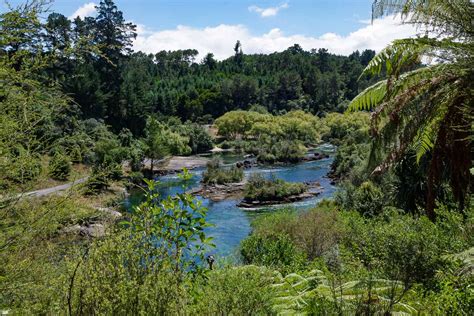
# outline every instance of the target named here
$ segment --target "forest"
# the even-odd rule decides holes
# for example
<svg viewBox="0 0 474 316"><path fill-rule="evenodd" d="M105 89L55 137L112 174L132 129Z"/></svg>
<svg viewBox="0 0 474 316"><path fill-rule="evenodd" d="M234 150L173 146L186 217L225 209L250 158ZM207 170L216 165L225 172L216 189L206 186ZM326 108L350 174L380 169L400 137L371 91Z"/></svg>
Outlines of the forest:
<svg viewBox="0 0 474 316"><path fill-rule="evenodd" d="M334 54L322 47L306 51L297 43L283 51L266 54L245 54L245 44L237 40L231 57L218 61L212 53L192 49L146 53L132 50L138 30L112 0L100 0L94 16L72 19L51 10L49 1L29 0L0 13L0 314L142 315L473 315L474 311L474 149L474 86L474 3L468 0L372 1L372 19L397 14L404 23L430 30L416 37L395 40L379 52L368 49L345 56ZM228 229L230 237L222 237L222 229ZM232 226L238 213L240 226ZM275 203L278 207L253 207Z"/></svg>

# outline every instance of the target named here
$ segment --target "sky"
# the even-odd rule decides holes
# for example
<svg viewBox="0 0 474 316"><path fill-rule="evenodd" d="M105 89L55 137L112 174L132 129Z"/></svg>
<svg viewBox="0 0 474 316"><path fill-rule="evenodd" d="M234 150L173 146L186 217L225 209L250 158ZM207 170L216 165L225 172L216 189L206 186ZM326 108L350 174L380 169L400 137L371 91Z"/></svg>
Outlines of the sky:
<svg viewBox="0 0 474 316"><path fill-rule="evenodd" d="M373 49L378 51L395 39L413 36L417 33L413 26L400 24L399 18L391 16L371 21L371 0L191 0L115 0L116 4L124 14L125 19L136 24L138 36L134 43L134 49L150 53L155 53L161 50L171 50L193 48L198 50L201 58L208 52L212 52L218 60L232 56L235 42L240 39L244 53L270 53L284 50L296 43L308 50L314 48L326 48L333 53L347 55L356 50ZM69 17L95 15L94 6L101 0L55 0L50 9ZM14 6L19 0L9 0ZM5 11L5 4L1 10Z"/></svg>

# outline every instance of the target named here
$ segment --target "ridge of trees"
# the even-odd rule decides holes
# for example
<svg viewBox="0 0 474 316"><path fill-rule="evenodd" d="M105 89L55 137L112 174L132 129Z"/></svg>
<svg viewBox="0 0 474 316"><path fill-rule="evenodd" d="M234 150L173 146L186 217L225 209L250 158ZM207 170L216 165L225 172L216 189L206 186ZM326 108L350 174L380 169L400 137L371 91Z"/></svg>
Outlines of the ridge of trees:
<svg viewBox="0 0 474 316"><path fill-rule="evenodd" d="M19 51L25 50L35 54L43 54L55 60L39 73L43 81L57 83L66 94L70 96L78 106L78 114L81 119L102 119L118 132L124 127L130 129L134 135L143 135L146 118L153 113L178 117L183 121L188 120L206 122L229 111L240 109L246 110L257 103L274 114L295 109L303 109L318 115L334 111L343 111L350 100L372 82L364 78L358 80L359 75L375 54L373 50L357 51L346 57L332 54L323 48L305 51L297 43L284 51L270 54L245 54L243 43L237 42L234 49L235 55L221 61L216 60L212 53L208 53L201 61L197 60L199 52L193 48L174 51L162 51L151 54L132 51L132 44L137 35L136 26L128 22L112 0L102 0L97 6L97 17L74 18L73 22L60 13L51 13L44 22L37 19L33 27L28 20L16 25L4 25L5 28L16 28L13 33L21 37L23 30L28 27L28 38L34 38L36 46L23 47L28 43L11 38L3 42L1 54L14 56ZM15 67L20 67L21 61L17 59Z"/></svg>

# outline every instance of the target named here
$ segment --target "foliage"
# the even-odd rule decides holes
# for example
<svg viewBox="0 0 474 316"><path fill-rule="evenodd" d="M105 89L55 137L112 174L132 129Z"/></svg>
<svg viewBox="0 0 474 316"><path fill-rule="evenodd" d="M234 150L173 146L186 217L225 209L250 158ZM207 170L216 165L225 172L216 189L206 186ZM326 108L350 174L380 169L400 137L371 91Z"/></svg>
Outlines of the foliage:
<svg viewBox="0 0 474 316"><path fill-rule="evenodd" d="M252 128L255 123L260 122L267 120L270 120L271 116L268 114L263 114L252 111L248 111L239 110L235 111L231 111L226 113L222 116L215 120L215 124L219 131L219 135L223 136L230 139L234 139L238 136L242 137L246 137Z"/></svg>
<svg viewBox="0 0 474 316"><path fill-rule="evenodd" d="M143 164L145 157L145 152L146 150L144 142L140 140L133 140L131 144L130 145L129 152L130 166L132 170L132 171L137 172L143 168Z"/></svg>
<svg viewBox="0 0 474 316"><path fill-rule="evenodd" d="M218 184L237 183L242 181L244 176L243 169L238 167L234 165L230 168L226 169L220 166L220 162L218 158L214 158L209 162L207 164L207 168L203 175L203 180L202 178L203 183L208 184Z"/></svg>
<svg viewBox="0 0 474 316"><path fill-rule="evenodd" d="M188 137L189 141L188 145L191 149L191 153L195 154L207 152L213 148L213 141L211 137L207 131L201 126L197 124L187 122L180 126L178 132L183 136Z"/></svg>
<svg viewBox="0 0 474 316"><path fill-rule="evenodd" d="M299 45L295 45L282 52L266 55L245 55L239 45L236 55L219 62L210 53L200 62L195 59L199 53L196 49L157 52L153 54L131 51L131 45L136 35L136 26L127 22L124 13L120 11L112 0L101 0L96 7L97 15L93 17L76 17L72 21L63 15L55 12L40 20L31 9L5 13L5 29L9 30L2 40L3 50L14 49L21 51L21 55L11 60L13 64L21 59L33 63L30 56L42 54L52 58L53 63L45 69L44 75L60 84L67 95L71 95L79 106L82 118L102 118L118 132L125 126L136 136L143 136L146 118L154 113L172 116L179 116L182 121L191 120L195 121L205 116L215 118L233 110L246 110L257 104L266 111L278 113L301 109L317 114L339 110L338 105L347 102L368 84L368 80L357 82L357 76L374 53L370 50L355 52L347 57L330 54L326 49L304 51ZM33 1L36 10L43 1Z"/></svg>
<svg viewBox="0 0 474 316"><path fill-rule="evenodd" d="M87 180L84 185L85 190L83 191L87 195L96 195L109 188L112 180L119 180L122 174L122 170L121 165L113 164L102 164L94 166L91 174Z"/></svg>
<svg viewBox="0 0 474 316"><path fill-rule="evenodd" d="M115 313L119 311L127 313L144 312L162 313L180 310L186 301L185 286L189 274L200 275L203 271L202 265L207 248L214 245L203 230L210 225L205 222L206 210L200 202L187 193L179 193L175 196L160 200L155 181L146 180L148 187L144 202L132 210L128 220L122 223L126 229L94 244L84 258L82 265L78 265L76 278L71 280L72 302L69 312L102 313ZM189 181L190 174L185 169L182 175L184 182Z"/></svg>
<svg viewBox="0 0 474 316"><path fill-rule="evenodd" d="M255 201L275 201L283 200L291 196L298 195L306 191L307 189L306 185L302 183L292 183L279 179L271 178L273 179L265 179L262 175L258 174L253 174L248 180L245 186L245 194L244 196L246 200Z"/></svg>
<svg viewBox="0 0 474 316"><path fill-rule="evenodd" d="M379 75L384 70L388 79L379 82L368 88L356 97L349 106L349 110L373 110L371 131L375 137L374 150L371 156L373 162L378 164L374 172L383 172L410 150L414 150L418 161L429 153L428 186L426 209L428 215L433 221L435 216L434 210L437 191L444 181L449 181L454 197L459 203L460 210L464 210L470 189L471 148L472 132L472 90L473 28L470 18L474 3L466 0L453 2L448 5L443 1L431 1L426 3L422 1L374 1L373 18L390 14L400 14L404 22L413 24L431 31L426 36L415 38L395 40L373 58L361 75ZM415 67L424 57L438 61L421 68Z"/></svg>
<svg viewBox="0 0 474 316"><path fill-rule="evenodd" d="M79 201L80 196L75 195L71 196L52 196L47 198L31 200L22 200L3 208L0 217L0 225L2 232L0 239L0 286L2 290L0 294L0 309L20 314L37 314L46 312L54 314L60 313L62 301L65 292L63 286L67 280L68 271L63 259L73 256L77 249L83 246L84 241L74 234L66 234L62 232L63 229L87 222L94 218L100 218L100 214L92 208Z"/></svg>
<svg viewBox="0 0 474 316"><path fill-rule="evenodd" d="M386 206L387 202L382 190L371 181L367 181L362 183L359 187L355 187L348 185L346 186L344 191L338 196L338 202L342 205L344 209L354 210L367 217L376 216L381 214L384 206Z"/></svg>
<svg viewBox="0 0 474 316"><path fill-rule="evenodd" d="M320 140L320 130L323 126L320 120L311 114L300 110L289 112L283 115L276 116L266 113L261 113L253 111L231 111L216 119L215 124L219 131L219 134L229 139L235 139L237 136L245 138L259 139L272 137L283 140L298 140L305 144L317 144Z"/></svg>
<svg viewBox="0 0 474 316"><path fill-rule="evenodd" d="M272 309L271 300L273 293L271 286L275 272L267 267L249 266L228 267L208 272L206 280L199 281L195 286L195 292L193 295L193 303L188 310L189 314L222 315L248 313L257 314L272 314Z"/></svg>
<svg viewBox="0 0 474 316"><path fill-rule="evenodd" d="M145 152L146 156L151 159L151 171L153 168L154 160L162 158L169 154L178 155L185 155L191 153L191 148L188 146L189 138L183 136L171 130L168 125L160 121L155 117L150 116L147 120L146 127L146 137L144 138Z"/></svg>
<svg viewBox="0 0 474 316"><path fill-rule="evenodd" d="M359 143L367 141L369 137L370 117L367 113L361 112L350 113L343 113L345 114L335 113L330 113L325 116L323 121L328 130L323 136L324 140L332 142L338 145L344 140L350 137L354 142Z"/></svg>
<svg viewBox="0 0 474 316"><path fill-rule="evenodd" d="M378 272L391 279L403 282L403 286L408 289L416 283L422 283L427 286L433 282L436 272L446 266L447 261L440 255L446 252L458 250L459 244L451 242L455 240L462 240L458 233L455 238L443 229L429 221L426 217L414 218L410 215L391 214L388 218L382 215L372 220L361 219L356 217L348 217L348 225L350 229L345 239L344 243L356 257L370 270Z"/></svg>
<svg viewBox="0 0 474 316"><path fill-rule="evenodd" d="M0 185L7 187L16 184L26 185L40 174L38 159L40 154L51 142L59 136L55 129L59 124L56 120L63 115L70 100L55 85L44 85L38 80L37 73L43 70L51 60L43 54L40 41L41 27L39 16L43 10L41 3L34 1L0 15L0 29L8 30L0 34L0 81L2 85L0 93L1 108L0 127Z"/></svg>
<svg viewBox="0 0 474 316"><path fill-rule="evenodd" d="M251 111L233 111L227 113L215 121L219 134L231 140L244 138L244 142L227 142L226 147L231 144L237 149L244 152L255 154L260 162L266 163L283 162L289 162L294 163L300 161L304 156L307 150L306 146L313 146L317 144L321 141L321 136L325 130L324 123L318 118L309 113L299 110L295 110L282 115L275 116L267 113L262 113Z"/></svg>
<svg viewBox="0 0 474 316"><path fill-rule="evenodd" d="M258 218L253 224L252 235L243 242L241 251L244 257L256 264L266 261L269 266L280 266L286 277L275 278L275 293L272 300L276 313L347 313L352 314L363 313L404 312L409 314L446 310L457 310L461 312L469 310L469 289L465 286L469 283L470 270L464 264L462 269L453 264L451 260L458 255L443 256L444 253L455 253L471 244L471 224L463 222L462 217L443 208L438 210L438 220L435 225L425 217L420 218L388 212L372 218L365 218L357 213L335 211L335 203L325 202L317 208L301 214L291 211L283 211ZM302 256L307 263L291 269L285 268L294 264L282 259L287 248ZM433 305L430 300L445 300L446 304ZM430 299L425 300L423 292L430 291ZM457 289L456 295L448 294L449 289ZM442 277L439 271L453 271ZM468 271L466 277L461 277L460 271ZM311 270L311 266L317 266L319 270Z"/></svg>
<svg viewBox="0 0 474 316"><path fill-rule="evenodd" d="M289 273L292 271L296 271L302 268L305 261L304 255L286 235L266 235L252 234L241 243L240 253L245 264L249 264L272 267L281 271L284 273Z"/></svg>
<svg viewBox="0 0 474 316"><path fill-rule="evenodd" d="M31 181L36 179L41 172L42 167L40 162L39 155L32 153L24 148L18 147L16 151L15 156L7 160L9 162L8 166L9 168L3 174L5 178L1 181L8 187L8 183L11 182L21 184L26 184ZM6 169L7 165L4 166Z"/></svg>
<svg viewBox="0 0 474 316"><path fill-rule="evenodd" d="M69 158L69 157L60 153L56 153L51 159L48 166L50 176L54 179L59 180L66 180L68 179L71 172L71 162Z"/></svg>
<svg viewBox="0 0 474 316"><path fill-rule="evenodd" d="M273 286L277 292L273 301L275 311L280 314L290 314L294 313L317 314L385 314L395 312L411 314L416 314L416 309L399 301L400 297L404 291L401 283L396 281L381 279L355 280L341 284L334 283L332 279L327 277L322 270L312 270L303 276L295 273L282 277L278 278Z"/></svg>
<svg viewBox="0 0 474 316"><path fill-rule="evenodd" d="M370 144L366 142L358 143L354 143L352 139L346 139L337 149L331 168L331 177L339 180L344 179L355 180L362 178L366 178L367 161L370 149Z"/></svg>
<svg viewBox="0 0 474 316"><path fill-rule="evenodd" d="M45 1L33 0L0 14L0 230L0 309L13 314L381 314L396 313L471 315L473 309L472 274L473 220L471 143L472 139L472 1L374 1L374 17L399 12L407 23L431 27L427 36L395 41L376 56L371 50L338 57L323 49L305 51L298 45L270 55L246 55L238 42L233 57L219 62L209 53L202 62L195 62L199 52L193 49L147 54L130 51L136 29L111 0L99 1L96 16L70 20L57 12L45 17ZM251 236L243 241L240 250L244 263L259 265L226 267L205 271L205 255L212 244L206 220L207 210L192 195L181 193L161 200L156 183L149 181L144 202L124 216L121 226L94 208L106 202L95 196L84 197L72 191L45 199L21 196L42 173L42 159L51 156L48 173L56 179L66 179L71 167L70 162L91 164L93 172L84 185L86 193L100 193L122 176L123 162L131 162L130 179L141 182L145 157L151 158L151 169L156 160L171 155L205 152L214 145L205 127L191 122L210 123L219 116L215 123L227 145L253 154L262 162L297 162L308 149L323 140L338 145L332 175L347 180L340 203L324 202L312 210L276 212L256 218ZM246 187L246 198L259 200L282 199L306 191L306 185L254 176ZM214 163L205 177L219 183L242 178L242 171L234 168L227 173ZM80 234L81 228L100 223L107 227L104 237L94 239ZM371 82L385 78L352 100L348 110L372 110L370 127L368 113L328 113L345 109L350 101ZM424 57L434 58L436 62L420 67ZM464 213L453 212L453 196ZM426 205L430 220L419 214ZM392 173L376 174L394 165ZM185 170L182 181L187 184L190 176ZM365 169L377 171L369 177ZM369 153L371 137L375 140Z"/></svg>
<svg viewBox="0 0 474 316"><path fill-rule="evenodd" d="M305 156L307 149L300 141L296 140L293 141L289 140L279 140L275 138L258 141L255 146L257 156L257 160L262 163L266 163L273 164L271 163L281 162L296 163L300 161Z"/></svg>
<svg viewBox="0 0 474 316"><path fill-rule="evenodd" d="M253 229L252 234L263 236L278 234L288 236L300 251L303 251L308 259L312 260L325 255L329 255L334 249L343 236L344 228L340 217L335 209L334 203L322 203L309 211L297 214L293 211L284 210L256 219L252 225Z"/></svg>

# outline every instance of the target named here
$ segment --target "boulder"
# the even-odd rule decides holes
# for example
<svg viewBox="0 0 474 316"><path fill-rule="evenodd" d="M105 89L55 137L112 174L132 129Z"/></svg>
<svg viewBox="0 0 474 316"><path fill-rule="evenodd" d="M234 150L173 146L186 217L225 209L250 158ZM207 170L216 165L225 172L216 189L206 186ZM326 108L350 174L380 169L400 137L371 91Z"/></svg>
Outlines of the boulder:
<svg viewBox="0 0 474 316"><path fill-rule="evenodd" d="M69 234L77 234L81 233L82 227L78 224L75 225L63 228L61 231L62 233Z"/></svg>
<svg viewBox="0 0 474 316"><path fill-rule="evenodd" d="M81 232L81 234L90 237L97 238L105 236L105 229L104 225L100 224L90 224L90 225L86 227L82 227Z"/></svg>
<svg viewBox="0 0 474 316"><path fill-rule="evenodd" d="M122 217L122 213L119 212L110 208L106 208L100 207L96 209L107 214L107 215L111 215L109 216L114 219L118 219L118 218Z"/></svg>

